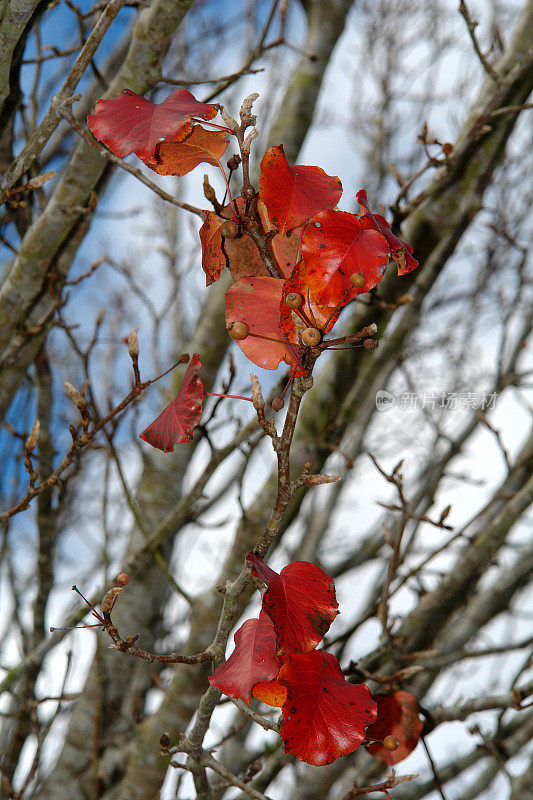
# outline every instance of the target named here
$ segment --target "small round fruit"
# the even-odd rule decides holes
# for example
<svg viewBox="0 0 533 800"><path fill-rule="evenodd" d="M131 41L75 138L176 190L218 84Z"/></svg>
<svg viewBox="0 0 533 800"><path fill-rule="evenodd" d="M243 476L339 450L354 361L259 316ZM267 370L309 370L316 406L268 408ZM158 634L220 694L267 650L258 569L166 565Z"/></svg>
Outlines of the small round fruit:
<svg viewBox="0 0 533 800"><path fill-rule="evenodd" d="M271 404L274 411L278 411L282 409L284 406L284 401L282 397L276 397L272 400Z"/></svg>
<svg viewBox="0 0 533 800"><path fill-rule="evenodd" d="M393 751L397 750L400 744L399 740L393 735L387 735L383 741L383 745L387 751Z"/></svg>
<svg viewBox="0 0 533 800"><path fill-rule="evenodd" d="M237 223L233 220L228 220L222 223L220 230L223 237L228 238L235 238L239 231L239 227Z"/></svg>
<svg viewBox="0 0 533 800"><path fill-rule="evenodd" d="M360 288L364 287L366 283L366 279L365 275L361 272L355 272L350 276L350 280L352 284L355 288Z"/></svg>
<svg viewBox="0 0 533 800"><path fill-rule="evenodd" d="M228 331L230 337L238 341L243 340L247 337L249 333L249 329L247 324L243 322L234 322L229 326Z"/></svg>
<svg viewBox="0 0 533 800"><path fill-rule="evenodd" d="M286 305L290 308L298 308L302 305L303 301L303 297L299 294L295 292L291 292L286 295L285 300Z"/></svg>
<svg viewBox="0 0 533 800"><path fill-rule="evenodd" d="M125 586L129 581L129 576L125 573L119 573L116 580L118 586Z"/></svg>
<svg viewBox="0 0 533 800"><path fill-rule="evenodd" d="M301 333L301 338L303 343L308 346L316 346L320 342L321 338L321 334L319 330L313 327L309 327L304 329Z"/></svg>

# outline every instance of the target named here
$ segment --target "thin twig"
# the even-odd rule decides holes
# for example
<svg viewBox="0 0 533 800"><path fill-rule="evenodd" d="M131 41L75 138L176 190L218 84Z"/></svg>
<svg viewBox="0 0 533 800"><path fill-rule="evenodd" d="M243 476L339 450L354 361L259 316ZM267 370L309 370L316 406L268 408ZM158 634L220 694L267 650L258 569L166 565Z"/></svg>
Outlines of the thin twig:
<svg viewBox="0 0 533 800"><path fill-rule="evenodd" d="M478 24L478 22L472 19L466 4L464 0L460 0L458 9L460 14L463 16L475 51L484 69L487 73L494 81L499 82L500 78L483 53L478 42L475 30Z"/></svg>
<svg viewBox="0 0 533 800"><path fill-rule="evenodd" d="M125 0L111 0L105 6L103 11L58 93L53 96L48 110L44 118L12 165L4 173L0 195L0 206L7 198L7 192L22 175L27 172L32 163L38 156L61 120L60 109L72 95L78 83L91 61L104 35L124 4Z"/></svg>

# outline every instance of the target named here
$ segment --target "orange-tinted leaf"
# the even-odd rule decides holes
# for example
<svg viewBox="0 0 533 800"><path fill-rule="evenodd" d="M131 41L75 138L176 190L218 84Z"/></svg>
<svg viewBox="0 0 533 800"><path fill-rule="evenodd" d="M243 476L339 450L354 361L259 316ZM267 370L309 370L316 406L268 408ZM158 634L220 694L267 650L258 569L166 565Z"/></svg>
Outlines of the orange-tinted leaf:
<svg viewBox="0 0 533 800"><path fill-rule="evenodd" d="M244 277L268 276L268 272L257 247L251 238L240 231L236 236L224 237L222 233L222 225L227 220L233 219L229 204L221 212L220 216L208 211L204 211L204 222L199 232L202 245L202 266L206 274L206 286L210 284L219 278L224 266L228 266L232 277L235 282ZM233 201L239 216L244 212L245 202L240 196Z"/></svg>
<svg viewBox="0 0 533 800"><path fill-rule="evenodd" d="M389 751L379 742L369 745L367 749L372 756L392 766L404 759L416 748L422 732L423 724L418 715L418 707L416 698L410 692L400 690L387 694L377 694L373 696L377 704L377 720L366 730L369 738L382 740L389 735L395 736L400 744L396 750Z"/></svg>
<svg viewBox="0 0 533 800"><path fill-rule="evenodd" d="M247 557L253 575L260 578L268 587L263 597L262 608L271 618L276 632L279 648L282 652L297 653L307 652L318 645L339 612L335 594L334 582L317 564L301 561L293 562L284 567L279 574L266 565L260 557L250 552Z"/></svg>
<svg viewBox="0 0 533 800"><path fill-rule="evenodd" d="M197 373L201 366L199 355L195 353L190 361L176 397L140 435L141 439L164 452L172 452L176 444L190 442L193 430L199 422L202 414L203 392L203 385Z"/></svg>
<svg viewBox="0 0 533 800"><path fill-rule="evenodd" d="M192 129L191 116L199 116L206 120L212 119L218 111L218 104L207 104L198 102L188 90L176 90L158 105L127 89L122 94L111 100L98 100L95 107L95 114L87 118L88 125L94 136L105 144L108 149L117 156L123 157L133 152L147 163L152 164L156 147L159 142L173 138L178 140L186 137Z"/></svg>
<svg viewBox="0 0 533 800"><path fill-rule="evenodd" d="M359 294L369 291L376 286L382 278L388 262L389 248L387 241L383 235L375 230L364 229L361 223L355 215L337 210L328 210L315 218L307 227L302 246L304 265L303 281L308 290L313 301L320 305L332 307L339 303L343 306ZM355 273L361 273L366 280L362 287L354 287L349 278Z"/></svg>
<svg viewBox="0 0 533 800"><path fill-rule="evenodd" d="M256 277L269 275L257 247L251 238L246 235L240 234L236 237L232 238L228 238L223 241L223 246L228 259L228 267L235 283L243 277Z"/></svg>
<svg viewBox="0 0 533 800"><path fill-rule="evenodd" d="M276 638L273 626L268 616L261 611L259 618L247 620L234 635L235 648L230 657L209 676L209 683L231 697L242 700L250 706L252 689L256 683L268 681L275 677L278 671L278 666Z"/></svg>
<svg viewBox="0 0 533 800"><path fill-rule="evenodd" d="M297 362L296 353L285 341L280 328L280 305L283 280L271 277L245 277L237 281L226 294L226 321L228 328L235 322L243 322L248 326L249 334L246 338L237 342L244 354L255 364L266 369L276 369L282 360L293 367Z"/></svg>
<svg viewBox="0 0 533 800"><path fill-rule="evenodd" d="M199 235L202 247L202 267L206 275L206 285L208 286L219 278L222 271L226 265L226 257L222 247L222 241L221 226L224 220L213 212L209 211L204 211L204 221L199 231Z"/></svg>
<svg viewBox="0 0 533 800"><path fill-rule="evenodd" d="M255 698L262 702L272 706L281 708L285 702L287 697L287 691L286 687L282 685L275 679L267 682L259 682L253 687L252 694Z"/></svg>
<svg viewBox="0 0 533 800"><path fill-rule="evenodd" d="M330 763L339 757L353 752L365 738L365 727L375 720L377 707L366 686L347 683L336 658L329 653L315 650L301 655L286 655L277 680L287 688L287 698L283 706L283 722L280 730L284 751L295 755L301 760L317 766L321 766Z"/></svg>
<svg viewBox="0 0 533 800"><path fill-rule="evenodd" d="M271 248L281 274L284 278L288 278L297 264L301 257L301 250L303 231L304 226L300 226L286 234L282 234L276 233L271 240ZM257 209L265 232L269 232L275 230L276 226L271 222L266 206L259 197L257 204Z"/></svg>
<svg viewBox="0 0 533 800"><path fill-rule="evenodd" d="M403 275L409 273L418 265L418 261L412 256L413 247L393 234L387 221L380 214L375 214L370 210L367 198L366 191L360 190L357 194L357 199L361 207L365 212L361 220L363 227L375 230L381 233L388 242L391 256L396 263L398 268L398 275Z"/></svg>
<svg viewBox="0 0 533 800"><path fill-rule="evenodd" d="M276 234L271 241L271 247L281 274L285 278L289 278L293 271L301 255L301 226L292 231L290 234Z"/></svg>
<svg viewBox="0 0 533 800"><path fill-rule="evenodd" d="M208 131L199 125L195 125L190 135L185 140L165 141L158 144L155 151L156 164L151 166L158 174L182 176L194 169L199 163L207 163L217 166L228 145L228 140L224 131Z"/></svg>
<svg viewBox="0 0 533 800"><path fill-rule="evenodd" d="M228 258L228 266L234 282L244 277L270 276L257 247L252 238L241 231L237 237L225 239L223 243L224 250ZM266 232L272 228L265 221L269 218L264 206L259 199L258 208ZM240 196L235 199L235 204L239 217L245 212L246 201ZM276 251L277 244L275 244L277 239L286 239L290 241L289 237L274 236L272 240L272 247L275 256L279 255ZM221 214L230 219L231 213L228 205ZM285 271L281 268L281 274L285 275ZM285 257L286 251L281 254Z"/></svg>
<svg viewBox="0 0 533 800"><path fill-rule="evenodd" d="M321 168L314 166L301 166L291 167L288 163L282 145L268 149L262 160L259 182L260 197L267 209L271 220L275 223L281 233L296 227L323 211L336 205L342 194L342 186L338 177L327 175Z"/></svg>

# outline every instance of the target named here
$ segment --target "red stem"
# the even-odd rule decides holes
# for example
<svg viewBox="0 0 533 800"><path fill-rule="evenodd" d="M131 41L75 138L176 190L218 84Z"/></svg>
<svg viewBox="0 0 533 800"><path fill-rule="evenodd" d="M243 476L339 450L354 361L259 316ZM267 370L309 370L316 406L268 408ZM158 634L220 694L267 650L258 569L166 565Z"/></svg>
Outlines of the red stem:
<svg viewBox="0 0 533 800"><path fill-rule="evenodd" d="M202 126L207 125L212 126L212 127L225 132L231 135L235 135L235 132L229 128L225 126L221 126L217 124L207 120L191 117L191 119L193 122L201 124Z"/></svg>
<svg viewBox="0 0 533 800"><path fill-rule="evenodd" d="M221 393L205 392L206 395L211 396L222 397L232 399L238 399L245 400L251 402L253 402L252 398L241 396L227 394Z"/></svg>

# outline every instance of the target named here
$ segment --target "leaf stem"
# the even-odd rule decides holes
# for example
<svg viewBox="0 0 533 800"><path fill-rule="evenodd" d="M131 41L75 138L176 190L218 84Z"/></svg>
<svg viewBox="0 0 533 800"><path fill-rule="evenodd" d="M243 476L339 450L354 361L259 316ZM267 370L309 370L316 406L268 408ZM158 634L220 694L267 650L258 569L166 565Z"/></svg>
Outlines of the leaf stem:
<svg viewBox="0 0 533 800"><path fill-rule="evenodd" d="M225 183L228 196L229 203L231 208L233 218L237 225L239 225L239 217L235 206L230 187L228 179L219 159L217 159L217 163L219 168L221 172Z"/></svg>
<svg viewBox="0 0 533 800"><path fill-rule="evenodd" d="M230 399L236 399L245 400L249 402L253 402L252 398L241 396L221 393L207 392L204 393L208 396L222 397Z"/></svg>

